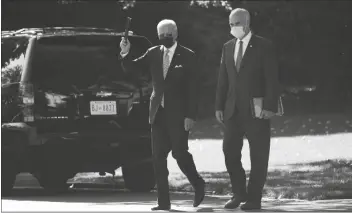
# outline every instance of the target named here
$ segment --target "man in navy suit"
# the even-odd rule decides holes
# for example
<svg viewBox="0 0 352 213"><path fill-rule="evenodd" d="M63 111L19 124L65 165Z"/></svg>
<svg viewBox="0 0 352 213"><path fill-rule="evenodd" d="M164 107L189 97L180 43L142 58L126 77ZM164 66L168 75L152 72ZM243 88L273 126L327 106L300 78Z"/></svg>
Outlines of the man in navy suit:
<svg viewBox="0 0 352 213"><path fill-rule="evenodd" d="M250 26L250 16L248 11L244 9L239 8L232 11L229 17L229 22L233 39L223 45L216 95L216 116L218 121L224 124L225 128L225 133L223 143L223 150L225 157L225 163L230 176L233 194L233 198L226 203L225 208L232 209L237 208L241 202L247 202L240 207L244 210L255 210L261 208L262 189L266 180L269 156L270 144L270 119L278 110L279 90L278 73L278 63L276 57L275 50L271 42L252 33ZM246 175L241 162L241 153L244 135L248 140L250 149L251 169L248 187L246 187ZM251 107L253 103L253 98L259 98L263 100L263 107L260 118L252 116Z"/></svg>
<svg viewBox="0 0 352 213"><path fill-rule="evenodd" d="M129 57L128 54L132 45L127 39L122 38L120 45L122 62L124 68L128 73L141 67L142 70L151 74L153 90L150 101L149 120L152 130L152 146L154 161L154 167L158 192L158 205L151 210L170 210L170 203L168 179L167 158L170 151L177 162L182 172L185 174L195 190L194 205L196 207L203 201L205 193L204 191L205 183L197 171L192 156L188 151L188 137L190 129L193 127L196 119L197 111L198 83L198 68L196 64L195 52L181 45L177 41L178 33L176 23L171 20L163 20L158 24L157 29L160 45L149 48L142 56L136 59Z"/></svg>

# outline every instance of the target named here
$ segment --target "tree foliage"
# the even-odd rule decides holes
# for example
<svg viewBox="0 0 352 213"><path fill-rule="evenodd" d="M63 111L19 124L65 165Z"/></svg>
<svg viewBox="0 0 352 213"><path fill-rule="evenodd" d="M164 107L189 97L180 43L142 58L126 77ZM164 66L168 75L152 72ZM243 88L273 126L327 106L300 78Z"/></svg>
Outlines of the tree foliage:
<svg viewBox="0 0 352 213"><path fill-rule="evenodd" d="M23 67L20 65L16 65L16 66L4 69L1 74L1 83L2 85L10 83L19 82L21 77L22 69Z"/></svg>

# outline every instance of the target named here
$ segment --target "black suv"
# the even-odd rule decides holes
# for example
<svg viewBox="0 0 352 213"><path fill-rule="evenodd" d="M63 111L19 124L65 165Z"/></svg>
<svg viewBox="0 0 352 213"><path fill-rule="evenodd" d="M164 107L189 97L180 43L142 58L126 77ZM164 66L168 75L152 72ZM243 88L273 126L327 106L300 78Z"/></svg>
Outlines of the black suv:
<svg viewBox="0 0 352 213"><path fill-rule="evenodd" d="M152 162L150 127L148 121L148 110L151 91L150 76L133 76L125 74L118 59L120 39L124 34L111 29L100 28L55 27L51 28L31 28L14 31L2 31L1 57L2 109L2 136L1 140L2 152L2 194L11 193L17 173L24 172L33 174L43 188L52 192L67 190L69 186L66 182L78 173L85 172L98 172L102 175L112 173L121 166L126 189L133 191L150 191L155 185ZM130 31L129 38L136 48L130 53L138 57L152 45L146 37L134 35Z"/></svg>

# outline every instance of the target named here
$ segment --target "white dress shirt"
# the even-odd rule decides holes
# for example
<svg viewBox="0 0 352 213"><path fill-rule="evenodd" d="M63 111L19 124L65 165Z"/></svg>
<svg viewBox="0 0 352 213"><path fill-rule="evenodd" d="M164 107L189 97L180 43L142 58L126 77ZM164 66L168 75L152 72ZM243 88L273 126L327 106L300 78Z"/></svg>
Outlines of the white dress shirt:
<svg viewBox="0 0 352 213"><path fill-rule="evenodd" d="M171 63L173 57L175 52L175 50L177 46L177 42L175 42L169 49L168 47L169 53L168 51L169 61ZM164 46L162 46L162 47L164 51L164 55L163 59L165 57L166 51L164 50L168 49Z"/></svg>
<svg viewBox="0 0 352 213"><path fill-rule="evenodd" d="M243 41L242 50L242 56L244 55L250 40L252 36L252 32L250 31L242 40ZM239 43L241 40L239 39L237 39L235 47L235 51L234 55L235 65L237 62L237 56L239 49L240 44Z"/></svg>

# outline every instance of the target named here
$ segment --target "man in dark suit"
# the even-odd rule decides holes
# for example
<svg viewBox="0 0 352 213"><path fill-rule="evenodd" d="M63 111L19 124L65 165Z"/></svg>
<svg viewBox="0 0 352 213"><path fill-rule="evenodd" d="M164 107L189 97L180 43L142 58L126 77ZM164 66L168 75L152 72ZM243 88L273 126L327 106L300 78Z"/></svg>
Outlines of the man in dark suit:
<svg viewBox="0 0 352 213"><path fill-rule="evenodd" d="M197 76L198 69L196 65L196 59L193 51L181 45L177 42L177 37L178 33L176 23L171 20L162 20L157 27L158 35L161 45L151 47L145 54L138 58L133 60L127 56L131 45L128 40L123 38L120 43L122 63L125 70L131 71L138 67L151 74L153 89L150 102L149 121L152 127L152 146L154 161L154 167L157 185L158 195L158 205L151 210L170 210L170 205L167 162L167 157L170 151L172 151L172 155L176 160L181 171L185 174L195 190L194 207L198 206L204 198L205 192L204 193L205 182L198 173L195 166L192 155L188 152L188 137L190 129L194 126L197 112L198 81Z"/></svg>
<svg viewBox="0 0 352 213"><path fill-rule="evenodd" d="M230 176L233 194L233 198L226 203L225 208L232 209L237 208L241 202L247 202L240 207L244 210L253 210L261 208L262 191L266 180L269 156L270 144L270 119L278 110L278 65L273 45L270 41L253 34L250 29L250 16L247 10L238 8L232 11L229 18L231 33L235 38L225 43L223 47L216 94L216 119L225 125L225 133L223 143L223 150L225 158L225 163ZM241 162L241 153L244 135L248 140L250 149L251 169L248 187L246 187L246 175ZM263 104L260 118L252 116L251 109L253 98L263 97Z"/></svg>

